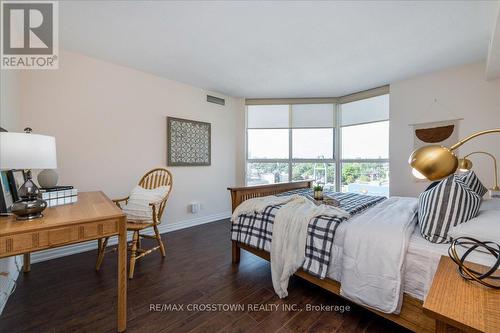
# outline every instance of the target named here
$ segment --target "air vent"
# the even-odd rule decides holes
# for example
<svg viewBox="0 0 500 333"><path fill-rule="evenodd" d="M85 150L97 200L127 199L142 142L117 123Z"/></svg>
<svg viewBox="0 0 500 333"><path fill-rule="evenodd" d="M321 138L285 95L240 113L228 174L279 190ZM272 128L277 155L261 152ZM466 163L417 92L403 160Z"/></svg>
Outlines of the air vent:
<svg viewBox="0 0 500 333"><path fill-rule="evenodd" d="M225 100L221 98L209 95L207 95L207 102L213 103L221 105L225 105Z"/></svg>

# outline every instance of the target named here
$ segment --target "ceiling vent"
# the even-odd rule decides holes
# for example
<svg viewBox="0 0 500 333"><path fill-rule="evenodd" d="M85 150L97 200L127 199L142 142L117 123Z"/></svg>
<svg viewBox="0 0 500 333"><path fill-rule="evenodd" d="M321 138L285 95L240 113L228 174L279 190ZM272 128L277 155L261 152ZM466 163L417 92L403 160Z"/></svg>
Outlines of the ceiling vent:
<svg viewBox="0 0 500 333"><path fill-rule="evenodd" d="M208 102L221 105L225 105L225 100L222 98L216 97L211 95L207 95L207 102Z"/></svg>

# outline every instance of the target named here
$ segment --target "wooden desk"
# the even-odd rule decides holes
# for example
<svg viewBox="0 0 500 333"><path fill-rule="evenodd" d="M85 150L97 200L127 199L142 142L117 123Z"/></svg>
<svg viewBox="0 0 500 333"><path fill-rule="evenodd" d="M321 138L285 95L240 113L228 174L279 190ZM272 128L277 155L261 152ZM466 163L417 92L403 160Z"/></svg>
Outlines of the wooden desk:
<svg viewBox="0 0 500 333"><path fill-rule="evenodd" d="M0 217L0 258L6 257L93 240L109 236L118 235L119 239L118 252L118 332L126 331L126 313L127 273L126 260L127 256L126 241L126 217L118 207L107 197L101 192L80 192L77 203L48 208L43 212L44 218L28 221L17 221L14 216ZM88 269L94 269L93 265Z"/></svg>
<svg viewBox="0 0 500 333"><path fill-rule="evenodd" d="M436 332L493 332L497 333L500 332L500 290L494 290L466 280L461 277L457 270L457 266L448 256L442 256L431 287L423 306L424 312L436 319ZM484 271L485 267L477 264L467 264L472 268L478 271Z"/></svg>

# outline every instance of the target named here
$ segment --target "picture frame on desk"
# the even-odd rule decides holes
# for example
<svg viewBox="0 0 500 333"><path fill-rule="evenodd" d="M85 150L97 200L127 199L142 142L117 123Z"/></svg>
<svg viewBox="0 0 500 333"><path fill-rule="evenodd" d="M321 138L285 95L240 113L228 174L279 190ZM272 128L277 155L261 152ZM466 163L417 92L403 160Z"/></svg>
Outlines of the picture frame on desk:
<svg viewBox="0 0 500 333"><path fill-rule="evenodd" d="M7 176L11 187L13 200L14 202L20 199L18 192L20 187L23 185L26 180L26 175L24 170L14 170L16 169L7 171Z"/></svg>
<svg viewBox="0 0 500 333"><path fill-rule="evenodd" d="M11 189L8 178L8 171L0 171L0 213L5 214L10 212L10 209L14 201Z"/></svg>

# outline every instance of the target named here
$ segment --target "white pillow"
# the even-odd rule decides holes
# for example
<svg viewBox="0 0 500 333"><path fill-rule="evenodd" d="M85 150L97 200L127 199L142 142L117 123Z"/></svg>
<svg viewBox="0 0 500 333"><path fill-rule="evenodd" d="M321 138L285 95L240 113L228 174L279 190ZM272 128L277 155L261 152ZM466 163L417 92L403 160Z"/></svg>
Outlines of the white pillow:
<svg viewBox="0 0 500 333"><path fill-rule="evenodd" d="M148 204L159 201L165 197L169 190L170 186L161 186L157 188L151 190L145 189L137 185L131 192L128 201L126 205L122 205L122 210L127 216L128 222L141 222L152 221L152 207Z"/></svg>
<svg viewBox="0 0 500 333"><path fill-rule="evenodd" d="M500 244L500 210L486 210L478 212L479 214L465 223L452 227L448 233L452 238L465 237L471 237L481 241L491 241Z"/></svg>
<svg viewBox="0 0 500 333"><path fill-rule="evenodd" d="M487 210L500 210L500 198L493 198L489 199L486 200L484 198L481 206L480 211Z"/></svg>

